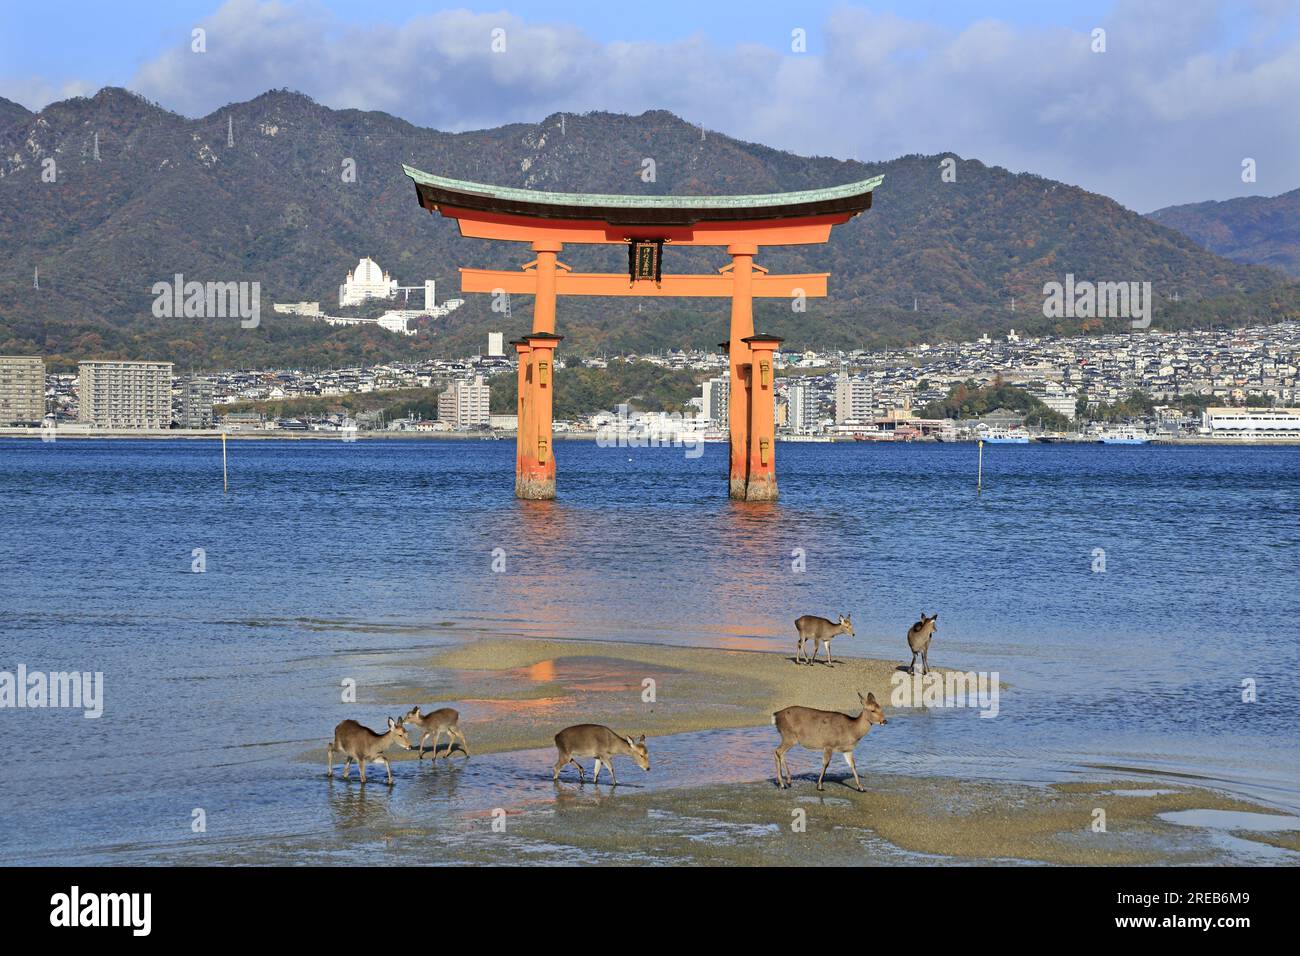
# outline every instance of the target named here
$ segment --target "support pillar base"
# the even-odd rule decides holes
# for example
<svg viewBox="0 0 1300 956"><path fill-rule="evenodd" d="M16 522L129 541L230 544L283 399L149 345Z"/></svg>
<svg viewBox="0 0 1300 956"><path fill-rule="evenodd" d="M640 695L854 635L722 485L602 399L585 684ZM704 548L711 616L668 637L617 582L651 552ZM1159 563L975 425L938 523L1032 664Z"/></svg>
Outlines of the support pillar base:
<svg viewBox="0 0 1300 956"><path fill-rule="evenodd" d="M768 476L751 476L746 486L744 499L748 501L777 501L779 496L775 476Z"/></svg>
<svg viewBox="0 0 1300 956"><path fill-rule="evenodd" d="M747 481L743 478L731 478L729 488L730 499L739 500L743 501L747 499Z"/></svg>
<svg viewBox="0 0 1300 956"><path fill-rule="evenodd" d="M528 500L550 500L556 498L556 486L555 479L547 479L516 477L515 492L517 498Z"/></svg>

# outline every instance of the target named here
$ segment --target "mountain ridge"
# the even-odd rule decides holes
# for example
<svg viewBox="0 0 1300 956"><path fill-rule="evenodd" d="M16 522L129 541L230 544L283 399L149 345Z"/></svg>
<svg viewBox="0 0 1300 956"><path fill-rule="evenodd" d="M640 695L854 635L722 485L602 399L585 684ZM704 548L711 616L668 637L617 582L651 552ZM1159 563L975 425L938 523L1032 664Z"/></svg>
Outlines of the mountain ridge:
<svg viewBox="0 0 1300 956"><path fill-rule="evenodd" d="M1271 197L1257 196L1175 205L1156 210L1148 214L1150 218L1187 236L1199 245L1234 261L1272 267L1300 279L1300 188Z"/></svg>
<svg viewBox="0 0 1300 956"><path fill-rule="evenodd" d="M1256 320L1296 311L1300 293L1274 271L1217 258L1178 232L1081 188L947 154L912 154L874 164L796 155L705 130L669 112L554 114L539 122L452 133L420 127L380 111L334 110L291 90L273 90L191 120L121 88L106 88L92 96L64 100L0 126L0 351L40 351L58 363L93 356L164 358L204 368L256 364L332 364L461 353L479 348L488 329L517 334L528 328L530 298L517 296L509 319L491 312L486 297L475 296L428 332L407 339L374 329L336 328L271 313L272 301L318 300L329 310L338 286L360 256L370 255L405 286L436 279L440 301L458 294L457 267L516 268L531 256L523 247L460 237L454 223L420 209L401 163L456 178L549 191L703 195L791 191L886 176L871 210L835 230L826 246L763 249L760 263L776 272L832 272L830 296L796 315L786 303L761 302L755 320L799 347L892 345L1016 328L1067 333L1128 327L1124 320L1051 321L1036 313L1044 283L1071 273L1098 281L1152 280L1158 295L1157 325ZM580 352L714 346L726 329L726 303L718 300L563 300L559 318L567 349ZM152 284L179 273L192 280L261 282L263 323L254 331L224 320L155 319L150 312ZM619 271L626 266L621 248L570 246L562 257L577 270ZM665 254L666 272L711 271L726 262L722 251L679 248ZM943 182L940 162L956 158L957 182ZM56 182L41 180L47 159L55 161ZM346 161L355 162L356 181L345 182ZM646 159L654 160L654 180L643 180Z"/></svg>

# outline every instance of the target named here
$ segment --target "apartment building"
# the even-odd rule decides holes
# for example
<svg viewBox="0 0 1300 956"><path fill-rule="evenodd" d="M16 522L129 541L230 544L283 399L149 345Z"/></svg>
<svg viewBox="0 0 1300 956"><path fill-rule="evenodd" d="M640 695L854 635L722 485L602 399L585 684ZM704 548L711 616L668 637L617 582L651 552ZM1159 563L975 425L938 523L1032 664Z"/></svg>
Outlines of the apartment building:
<svg viewBox="0 0 1300 956"><path fill-rule="evenodd" d="M173 363L167 362L136 361L81 361L79 375L79 421L100 428L169 428L172 422L171 383Z"/></svg>
<svg viewBox="0 0 1300 956"><path fill-rule="evenodd" d="M0 426L19 425L36 425L41 423L45 414L45 393L44 362L40 356L0 356Z"/></svg>
<svg viewBox="0 0 1300 956"><path fill-rule="evenodd" d="M461 379L452 382L446 390L438 396L438 419L452 428L482 428L488 425L490 418L490 387L485 383L482 375L477 375L472 379Z"/></svg>

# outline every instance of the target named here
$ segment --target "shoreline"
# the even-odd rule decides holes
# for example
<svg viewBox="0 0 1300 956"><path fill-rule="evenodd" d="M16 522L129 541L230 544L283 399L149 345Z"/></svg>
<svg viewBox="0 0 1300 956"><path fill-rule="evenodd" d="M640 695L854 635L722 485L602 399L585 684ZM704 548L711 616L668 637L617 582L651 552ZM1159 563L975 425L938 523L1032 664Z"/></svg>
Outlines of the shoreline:
<svg viewBox="0 0 1300 956"><path fill-rule="evenodd" d="M6 438L54 441L69 439L149 440L219 440L223 435L230 440L293 440L330 441L346 443L382 440L415 441L515 441L515 432L358 432L346 438L339 432L286 431L255 429L224 431L217 429L120 429L111 430L57 429L53 438L46 438L41 428L2 427L0 431L0 439ZM952 439L918 438L903 440L838 436L778 436L775 440L780 444L906 445L976 445L980 439ZM1272 447L1300 446L1300 438L1216 438L1196 436L1151 438L1146 444L1151 446ZM557 432L553 436L555 441L598 441L597 432ZM1088 446L1104 444L1096 439L1047 441L1032 440L1027 445ZM710 440L706 444L726 445L726 439Z"/></svg>

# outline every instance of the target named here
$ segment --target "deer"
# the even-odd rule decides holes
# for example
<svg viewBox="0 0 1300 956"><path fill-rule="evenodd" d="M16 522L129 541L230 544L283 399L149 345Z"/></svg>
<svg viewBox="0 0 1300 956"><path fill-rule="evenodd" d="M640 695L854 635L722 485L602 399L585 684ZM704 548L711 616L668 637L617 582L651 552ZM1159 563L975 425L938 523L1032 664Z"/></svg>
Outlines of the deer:
<svg viewBox="0 0 1300 956"><path fill-rule="evenodd" d="M459 715L457 709L445 708L434 710L422 716L417 704L401 718L401 724L415 726L421 733L418 759L422 759L425 740L432 735L433 739L432 753L435 763L437 758L438 743L442 733L446 732L450 736L445 758L450 759L452 750L458 738L462 750L468 759L469 755L466 739L458 727Z"/></svg>
<svg viewBox="0 0 1300 956"><path fill-rule="evenodd" d="M342 777L347 780L351 762L355 760L359 768L361 784L366 782L366 766L368 762L382 763L387 771L387 785L393 786L391 766L385 752L394 743L404 745L408 751L412 747L403 725L392 718L388 718L386 732L382 734L376 732L351 719L345 720L337 725L334 737L327 746L327 776L333 777L333 759L336 749L346 757Z"/></svg>
<svg viewBox="0 0 1300 956"><path fill-rule="evenodd" d="M798 638L795 662L800 663L803 656L811 667L821 646L825 645L827 653L827 664L833 666L830 641L838 634L845 633L851 636L856 636L849 615L840 615L838 623L812 615L803 615L795 621ZM811 658L807 657L806 646L809 641L814 642L814 652Z"/></svg>
<svg viewBox="0 0 1300 956"><path fill-rule="evenodd" d="M602 763L608 767L614 786L618 786L612 758L617 755L631 757L645 772L651 770L644 734L637 738L621 735L602 725L583 724L568 727L554 736L558 757L553 769L553 780L558 781L561 769L570 762L577 768L581 781L585 783L585 771L575 757L595 757L593 783L597 783Z"/></svg>
<svg viewBox="0 0 1300 956"><path fill-rule="evenodd" d="M923 674L929 674L928 659L928 649L936 629L937 613L927 618L925 614L921 611L921 619L910 627L907 633L907 641L912 653L912 661L908 668L908 674L914 673L917 656L922 658Z"/></svg>
<svg viewBox="0 0 1300 956"><path fill-rule="evenodd" d="M859 691L858 696L863 708L856 718L842 713L799 706L788 707L773 714L771 720L781 734L781 741L775 751L778 786L783 789L792 784L792 777L785 760L785 753L797 744L811 750L822 750L824 758L816 789L823 792L823 778L834 752L841 752L852 773L858 792L866 792L857 774L854 757L854 750L859 740L866 735L874 724L885 725L887 721L872 692L864 698Z"/></svg>

